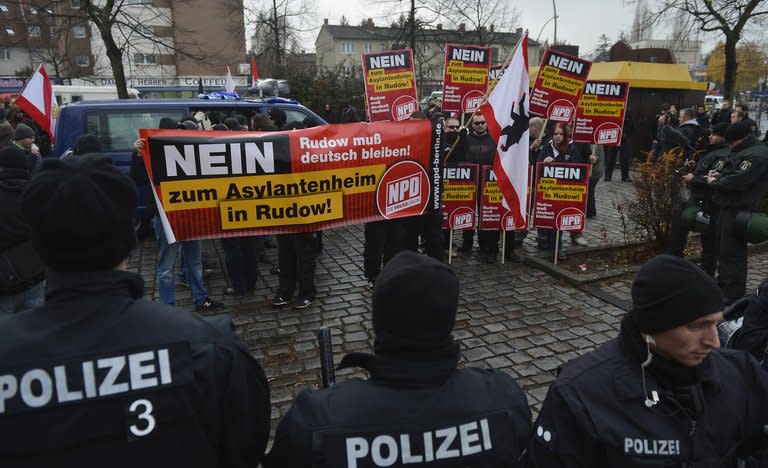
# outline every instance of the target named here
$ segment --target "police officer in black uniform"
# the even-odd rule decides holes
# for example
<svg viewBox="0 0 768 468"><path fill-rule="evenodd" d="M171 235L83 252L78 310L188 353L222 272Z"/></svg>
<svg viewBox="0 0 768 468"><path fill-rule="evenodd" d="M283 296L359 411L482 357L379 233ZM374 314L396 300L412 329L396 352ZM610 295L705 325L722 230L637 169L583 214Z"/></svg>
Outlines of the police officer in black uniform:
<svg viewBox="0 0 768 468"><path fill-rule="evenodd" d="M278 426L273 447L265 462L265 467L324 467L343 468L414 465L425 466L517 467L530 434L530 413L525 395L512 377L500 371L472 368L457 369L460 347L452 338L459 293L458 279L450 267L434 259L404 250L384 267L374 288L373 301L374 354L354 353L343 357L340 368L361 366L371 374L370 380L353 379L319 391L302 391Z"/></svg>
<svg viewBox="0 0 768 468"><path fill-rule="evenodd" d="M136 244L133 221L136 202L136 186L107 160L85 157L67 160L46 160L39 174L30 181L22 201L22 210L31 228L34 245L49 268L45 306L5 319L0 329L0 462L3 467L254 467L261 461L269 435L270 419L269 395L264 372L234 331L232 322L225 317L207 318L143 299L143 281L139 275L126 271L126 259Z"/></svg>
<svg viewBox="0 0 768 468"><path fill-rule="evenodd" d="M728 303L730 303L744 296L746 289L747 259L747 242L744 233L746 227L737 228L737 220L748 216L749 212L753 211L768 189L768 148L756 138L749 125L745 123L734 123L726 129L725 140L731 147L732 153L721 172L713 172L707 177L707 182L713 191L713 200L719 210L718 225L719 240L718 281Z"/></svg>
<svg viewBox="0 0 768 468"><path fill-rule="evenodd" d="M555 383L551 385L537 421L528 454L529 467L696 467L735 466L735 459L750 456L764 445L763 426L768 420L768 375L751 356L741 351L719 349L717 322L722 319L722 297L713 279L693 263L675 256L660 255L641 268L632 286L633 309L622 319L619 337L566 364Z"/></svg>
<svg viewBox="0 0 768 468"><path fill-rule="evenodd" d="M690 163L695 164L692 171L682 174L682 180L690 187L691 197L687 206L699 208L704 215L708 216L709 223L705 231L701 233L702 252L701 266L704 271L714 277L717 264L717 219L719 211L712 201L711 191L707 181L707 177L711 171L721 171L731 152L730 146L725 142L725 132L729 125L725 123L719 123L714 125L708 138L709 142L706 153L696 161L691 160L686 167L690 167ZM689 234L687 227L682 225L682 220L678 217L672 221L670 229L670 243L667 253L678 256L683 257Z"/></svg>

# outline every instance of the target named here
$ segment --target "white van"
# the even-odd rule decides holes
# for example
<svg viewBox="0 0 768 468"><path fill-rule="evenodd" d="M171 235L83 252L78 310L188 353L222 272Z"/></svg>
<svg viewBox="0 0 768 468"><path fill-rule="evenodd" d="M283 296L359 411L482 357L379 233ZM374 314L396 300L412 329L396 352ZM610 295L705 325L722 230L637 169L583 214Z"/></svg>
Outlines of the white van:
<svg viewBox="0 0 768 468"><path fill-rule="evenodd" d="M84 86L62 85L53 85L53 91L60 106L71 103L80 101L109 100L118 99L118 94L115 86ZM140 92L134 88L128 88L128 94L133 99L140 99Z"/></svg>
<svg viewBox="0 0 768 468"><path fill-rule="evenodd" d="M721 109L724 97L720 95L705 95L705 107L707 111L716 110Z"/></svg>

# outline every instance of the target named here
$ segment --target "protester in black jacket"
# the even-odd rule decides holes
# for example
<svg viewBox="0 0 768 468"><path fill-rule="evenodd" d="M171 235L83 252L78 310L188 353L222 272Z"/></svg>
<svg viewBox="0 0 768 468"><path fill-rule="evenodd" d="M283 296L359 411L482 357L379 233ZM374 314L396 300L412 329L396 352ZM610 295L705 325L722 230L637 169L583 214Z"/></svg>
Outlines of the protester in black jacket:
<svg viewBox="0 0 768 468"><path fill-rule="evenodd" d="M370 380L353 379L320 391L302 391L278 426L273 447L265 463L266 468L401 466L405 465L432 466L518 467L520 457L530 435L530 414L525 395L512 377L500 371L472 368L457 369L460 354L459 347L450 334L454 326L459 294L458 278L448 265L410 251L404 251L396 256L384 267L374 288L373 303L374 354L354 353L343 357L340 368L363 366L372 375Z"/></svg>
<svg viewBox="0 0 768 468"><path fill-rule="evenodd" d="M617 338L568 363L550 388L534 427L534 434L528 453L528 467L620 467L624 468L658 466L695 467L735 466L736 458L749 456L765 445L763 426L768 420L768 376L755 359L742 351L719 350L717 323L722 317L722 297L713 279L691 262L663 254L641 268L632 286L633 310L622 320L620 333Z"/></svg>
<svg viewBox="0 0 768 468"><path fill-rule="evenodd" d="M41 308L5 319L0 329L0 458L4 467L170 467L254 467L260 463L269 436L270 416L268 389L263 371L233 330L232 322L225 318L207 318L143 299L143 281L139 275L126 271L126 258L137 242L132 228L136 199L134 184L107 161L85 157L72 160L48 160L29 185L22 200L22 211L31 228L34 245L49 268L46 304Z"/></svg>
<svg viewBox="0 0 768 468"><path fill-rule="evenodd" d="M14 145L10 145L0 150L0 221L0 275L4 275L0 280L0 317L33 309L43 304L44 295L44 271L39 258L31 247L31 232L29 226L22 217L20 200L24 189L30 178L28 167L28 160L26 152ZM34 270L28 277L4 284L7 275L14 275L23 266L9 265L11 257L25 263L22 268ZM16 255L11 255L11 249L15 249ZM5 271L11 267L15 271ZM20 250L27 246L26 251Z"/></svg>

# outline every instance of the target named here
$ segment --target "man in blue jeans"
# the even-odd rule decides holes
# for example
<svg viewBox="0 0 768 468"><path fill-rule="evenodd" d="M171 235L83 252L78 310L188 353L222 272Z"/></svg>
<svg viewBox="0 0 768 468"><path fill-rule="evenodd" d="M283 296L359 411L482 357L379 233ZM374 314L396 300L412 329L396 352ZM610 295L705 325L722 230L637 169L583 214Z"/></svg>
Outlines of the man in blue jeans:
<svg viewBox="0 0 768 468"><path fill-rule="evenodd" d="M189 285L196 310L203 311L221 308L223 304L210 298L203 282L202 254L200 241L183 241L172 244L168 244L157 210L153 197L149 195L147 203L148 210L155 213L153 224L158 244L157 282L158 288L158 301L165 304L175 305L175 276L177 258L180 250L184 260L186 275L186 281ZM140 139L135 141L132 157L131 176L137 186L150 185L148 175L141 154L144 142ZM172 129L179 128L179 123L173 119L165 117L160 120L159 129Z"/></svg>
<svg viewBox="0 0 768 468"><path fill-rule="evenodd" d="M159 216L155 216L153 220L158 246L157 278L158 290L158 302L175 306L175 276L177 258L180 251L184 259L186 270L186 280L192 292L192 297L196 310L200 311L211 310L223 307L222 303L213 300L209 297L203 281L201 242L197 240L193 241L185 241L168 244Z"/></svg>

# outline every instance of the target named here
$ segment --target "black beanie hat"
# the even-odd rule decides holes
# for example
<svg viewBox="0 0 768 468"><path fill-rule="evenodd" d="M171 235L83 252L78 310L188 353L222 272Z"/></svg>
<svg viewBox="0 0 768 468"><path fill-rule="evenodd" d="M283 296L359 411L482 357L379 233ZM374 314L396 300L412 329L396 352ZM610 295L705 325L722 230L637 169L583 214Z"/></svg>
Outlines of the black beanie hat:
<svg viewBox="0 0 768 468"><path fill-rule="evenodd" d="M743 122L738 122L730 125L726 130L724 135L726 142L730 143L736 141L740 140L749 136L752 132L751 126L747 123Z"/></svg>
<svg viewBox="0 0 768 468"><path fill-rule="evenodd" d="M28 159L27 153L16 145L10 145L0 150L0 168L13 169L28 169L30 162Z"/></svg>
<svg viewBox="0 0 768 468"><path fill-rule="evenodd" d="M726 131L729 126L729 124L725 122L719 122L721 123L714 124L711 128L711 133L718 136L725 137Z"/></svg>
<svg viewBox="0 0 768 468"><path fill-rule="evenodd" d="M178 129L179 127L179 121L176 120L170 117L164 117L160 119L158 128L163 129Z"/></svg>
<svg viewBox="0 0 768 468"><path fill-rule="evenodd" d="M66 272L111 270L127 257L137 243L134 228L134 221L136 202L136 187L132 180L118 171L109 158L88 155L80 157L61 160L53 159L45 160L40 170L27 186L22 198L22 212L27 222L31 226L33 245L43 260L53 270Z"/></svg>
<svg viewBox="0 0 768 468"><path fill-rule="evenodd" d="M16 127L14 131L13 138L14 141L26 138L32 138L36 137L36 133L32 128L25 124L19 123Z"/></svg>
<svg viewBox="0 0 768 468"><path fill-rule="evenodd" d="M715 280L696 265L684 259L669 255L659 255L648 262L639 270L632 286L633 307L629 315L639 331L648 334L663 332L691 322L701 317L724 310L723 298Z"/></svg>
<svg viewBox="0 0 768 468"><path fill-rule="evenodd" d="M374 288L372 304L373 327L376 335L384 334L408 341L418 340L426 345L430 342L441 342L451 335L455 321L459 295L459 281L451 267L432 258L409 251L403 251L391 259L384 267L378 277Z"/></svg>

